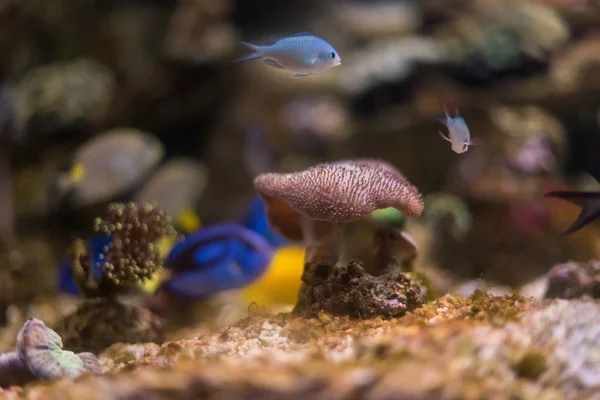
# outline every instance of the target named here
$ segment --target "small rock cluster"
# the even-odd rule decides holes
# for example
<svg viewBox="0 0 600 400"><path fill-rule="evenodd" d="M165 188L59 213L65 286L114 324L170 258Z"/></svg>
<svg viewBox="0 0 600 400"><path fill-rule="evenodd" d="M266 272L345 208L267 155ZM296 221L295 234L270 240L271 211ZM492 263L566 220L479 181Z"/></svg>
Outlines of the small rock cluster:
<svg viewBox="0 0 600 400"><path fill-rule="evenodd" d="M351 262L345 266L330 268L316 268L316 273L324 273L320 280L318 275L314 275L308 284L304 276L305 283L301 289L295 312L308 316L316 316L322 311L336 315L346 315L356 318L372 318L378 316L386 318L403 316L407 311L411 311L423 304L425 294L420 287L406 275L401 273L390 273L375 277L366 272L359 262Z"/></svg>

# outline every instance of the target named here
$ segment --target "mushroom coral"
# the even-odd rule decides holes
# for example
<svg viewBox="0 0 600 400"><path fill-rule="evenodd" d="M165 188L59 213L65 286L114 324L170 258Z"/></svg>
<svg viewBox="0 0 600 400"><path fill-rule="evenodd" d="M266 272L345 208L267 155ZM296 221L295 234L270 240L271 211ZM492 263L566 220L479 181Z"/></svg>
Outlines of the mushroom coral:
<svg viewBox="0 0 600 400"><path fill-rule="evenodd" d="M257 176L254 180L254 186L266 203L268 219L273 228L288 239L297 241L304 240L306 247L305 264L323 262L330 265L336 263L339 253L339 224L356 221L367 216L377 209L392 207L397 209L409 217L419 217L423 211L424 205L420 191L414 186L391 164L382 160L372 159L357 159L318 164L304 171L292 173L268 173Z"/></svg>

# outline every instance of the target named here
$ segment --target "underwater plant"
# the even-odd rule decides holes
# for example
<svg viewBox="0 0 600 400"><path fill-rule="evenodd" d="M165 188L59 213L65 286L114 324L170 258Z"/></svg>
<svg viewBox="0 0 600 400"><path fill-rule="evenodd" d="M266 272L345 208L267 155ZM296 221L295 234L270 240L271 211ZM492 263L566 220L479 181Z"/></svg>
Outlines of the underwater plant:
<svg viewBox="0 0 600 400"><path fill-rule="evenodd" d="M97 358L93 353L85 352L76 354L70 351L63 350L63 344L60 336L54 331L46 326L41 320L33 318L26 321L19 332L17 339L16 349L12 352L0 354L0 386L5 386L21 384L37 379L49 380L64 377L74 379L87 372L100 373L100 368Z"/></svg>

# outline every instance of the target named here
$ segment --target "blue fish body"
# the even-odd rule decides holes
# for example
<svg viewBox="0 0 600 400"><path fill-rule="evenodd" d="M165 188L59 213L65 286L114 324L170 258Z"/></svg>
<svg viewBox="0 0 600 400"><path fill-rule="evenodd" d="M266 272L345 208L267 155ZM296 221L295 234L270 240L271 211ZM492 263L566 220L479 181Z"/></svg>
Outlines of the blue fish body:
<svg viewBox="0 0 600 400"><path fill-rule="evenodd" d="M268 267L274 252L273 247L260 235L240 225L234 224L219 224L204 228L188 236L174 247L167 257L165 267L171 269L173 273L170 279L163 283L162 288L181 297L196 299L202 299L221 291L241 288L250 284L262 276Z"/></svg>
<svg viewBox="0 0 600 400"><path fill-rule="evenodd" d="M103 235L101 236L95 236L88 240L88 248L92 258L91 260L93 267L93 273L96 278L100 278L104 272L102 266L104 262L101 257L104 252L106 247L112 242L112 237L108 235ZM81 295L80 291L75 282L73 277L72 260L67 257L61 262L61 266L58 277L58 291L77 296Z"/></svg>
<svg viewBox="0 0 600 400"><path fill-rule="evenodd" d="M72 262L67 256L61 263L58 278L58 288L60 292L70 294L76 296L80 296L81 294L79 289L75 282L73 277Z"/></svg>
<svg viewBox="0 0 600 400"><path fill-rule="evenodd" d="M445 118L437 118L439 122L443 123L448 128L449 134L449 138L442 134L444 133L439 132L440 136L451 143L451 148L455 153L461 154L467 151L469 146L473 144L470 138L470 132L464 118L460 117L457 109L454 119L450 116L446 108L444 106Z"/></svg>
<svg viewBox="0 0 600 400"><path fill-rule="evenodd" d="M266 64L276 68L285 69L295 72L295 77L299 78L318 73L323 73L341 64L341 58L335 49L325 40L307 32L302 32L278 40L271 45L265 46L260 46L245 42L239 42L252 50L251 54L235 61L250 60L264 58Z"/></svg>
<svg viewBox="0 0 600 400"><path fill-rule="evenodd" d="M268 221L265 202L260 196L256 196L251 200L241 221L241 224L247 228L263 236L273 247L277 248L288 244L288 240L272 229Z"/></svg>

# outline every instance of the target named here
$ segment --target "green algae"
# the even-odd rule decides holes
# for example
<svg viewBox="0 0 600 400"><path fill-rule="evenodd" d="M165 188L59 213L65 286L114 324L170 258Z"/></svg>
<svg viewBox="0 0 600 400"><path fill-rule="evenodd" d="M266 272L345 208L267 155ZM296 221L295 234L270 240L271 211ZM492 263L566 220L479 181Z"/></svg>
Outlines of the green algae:
<svg viewBox="0 0 600 400"><path fill-rule="evenodd" d="M518 376L529 379L535 380L539 378L544 372L548 368L548 364L547 357L539 351L530 351L517 362L514 366L515 371Z"/></svg>

